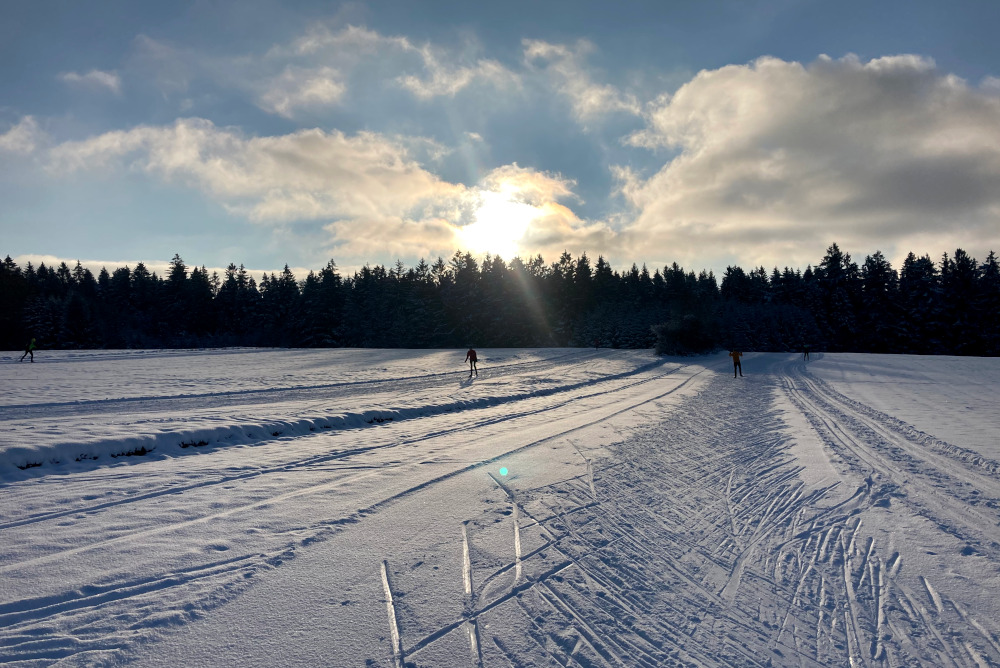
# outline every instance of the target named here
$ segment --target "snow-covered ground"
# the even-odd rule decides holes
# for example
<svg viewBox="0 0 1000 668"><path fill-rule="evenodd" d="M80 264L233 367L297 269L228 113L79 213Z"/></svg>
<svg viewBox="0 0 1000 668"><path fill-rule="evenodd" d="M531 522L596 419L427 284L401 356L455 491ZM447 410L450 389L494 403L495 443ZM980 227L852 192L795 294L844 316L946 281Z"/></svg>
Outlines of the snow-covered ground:
<svg viewBox="0 0 1000 668"><path fill-rule="evenodd" d="M1000 399L1000 359L815 354L807 364L795 355L746 354L743 378L734 379L728 357L658 358L647 351L481 350L479 377L469 380L462 351L276 350L39 352L33 365L7 352L0 364L0 665L271 666L972 666L1000 666Z"/></svg>

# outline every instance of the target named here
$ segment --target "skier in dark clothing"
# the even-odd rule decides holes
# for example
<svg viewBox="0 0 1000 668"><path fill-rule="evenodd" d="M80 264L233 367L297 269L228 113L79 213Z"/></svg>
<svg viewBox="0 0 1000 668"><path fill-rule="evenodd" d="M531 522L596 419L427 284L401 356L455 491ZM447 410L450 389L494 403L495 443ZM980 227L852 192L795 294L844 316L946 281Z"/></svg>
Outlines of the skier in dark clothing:
<svg viewBox="0 0 1000 668"><path fill-rule="evenodd" d="M26 345L24 354L22 356L19 361L23 361L25 357L30 355L30 361L33 362L33 352L36 348L36 339L32 338L30 342Z"/></svg>
<svg viewBox="0 0 1000 668"><path fill-rule="evenodd" d="M467 352L466 360L470 365L470 379L473 375L474 372L477 377L478 375L478 371L476 367L477 359L477 354L474 349L470 348Z"/></svg>
<svg viewBox="0 0 1000 668"><path fill-rule="evenodd" d="M741 363L740 359L743 353L735 350L729 353L729 356L732 357L734 365L734 379L738 372L740 377L743 376L742 372Z"/></svg>
<svg viewBox="0 0 1000 668"><path fill-rule="evenodd" d="M810 359L809 356L809 352L810 348L809 344L805 344L803 348L803 361L807 361Z"/></svg>

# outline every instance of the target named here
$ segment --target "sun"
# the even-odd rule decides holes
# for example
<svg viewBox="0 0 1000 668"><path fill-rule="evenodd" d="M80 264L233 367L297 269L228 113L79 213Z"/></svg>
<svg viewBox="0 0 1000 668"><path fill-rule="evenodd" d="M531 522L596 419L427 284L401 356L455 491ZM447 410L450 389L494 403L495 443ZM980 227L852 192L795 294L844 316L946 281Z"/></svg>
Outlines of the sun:
<svg viewBox="0 0 1000 668"><path fill-rule="evenodd" d="M540 209L530 204L513 199L514 192L479 190L479 202L474 217L474 221L462 228L459 232L460 239L465 246L474 253L489 253L510 259L519 253L519 243L531 222L541 215Z"/></svg>

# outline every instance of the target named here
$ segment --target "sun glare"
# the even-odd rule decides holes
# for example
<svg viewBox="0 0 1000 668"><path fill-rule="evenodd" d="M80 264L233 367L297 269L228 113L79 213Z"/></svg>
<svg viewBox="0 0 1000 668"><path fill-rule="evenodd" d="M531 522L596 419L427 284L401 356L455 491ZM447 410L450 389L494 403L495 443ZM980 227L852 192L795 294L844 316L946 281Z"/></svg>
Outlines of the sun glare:
<svg viewBox="0 0 1000 668"><path fill-rule="evenodd" d="M460 233L461 239L468 249L475 253L488 253L499 255L508 260L518 254L519 248L518 243L524 235L530 223L541 214L539 209L529 204L512 200L512 193L481 190L479 206L476 211L474 221L463 228Z"/></svg>

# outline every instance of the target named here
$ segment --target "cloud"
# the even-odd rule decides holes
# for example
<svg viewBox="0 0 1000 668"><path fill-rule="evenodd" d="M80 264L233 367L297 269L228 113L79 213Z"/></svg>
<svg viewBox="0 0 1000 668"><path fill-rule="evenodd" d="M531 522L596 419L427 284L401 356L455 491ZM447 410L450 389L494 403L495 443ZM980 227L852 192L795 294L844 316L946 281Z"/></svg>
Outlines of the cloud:
<svg viewBox="0 0 1000 668"><path fill-rule="evenodd" d="M21 155L27 155L33 153L39 145L47 141L47 135L41 130L33 117L29 115L24 117L6 132L0 135L0 152L8 152Z"/></svg>
<svg viewBox="0 0 1000 668"><path fill-rule="evenodd" d="M121 93L122 85L121 79L116 72L107 72L95 69L93 69L85 74L81 74L74 72L66 72L59 75L59 79L69 84L95 89L103 88L109 90L117 95Z"/></svg>
<svg viewBox="0 0 1000 668"><path fill-rule="evenodd" d="M543 41L526 39L522 41L525 65L539 70L549 77L558 91L569 99L576 119L585 126L611 114L620 113L638 115L642 109L634 96L623 93L612 85L595 83L585 64L586 55L594 51L594 46L585 40L578 41L575 47L553 44Z"/></svg>
<svg viewBox="0 0 1000 668"><path fill-rule="evenodd" d="M288 44L272 47L261 60L260 67L266 70L284 63L284 69L280 75L248 84L258 90L258 104L264 110L291 118L304 107L317 108L339 104L354 86L380 85L403 88L422 101L439 97L453 97L465 89L478 84L505 89L516 88L519 83L518 76L496 61L489 59L473 59L429 43L419 46L404 37L383 35L363 27L350 25L336 31L321 23Z"/></svg>
<svg viewBox="0 0 1000 668"><path fill-rule="evenodd" d="M386 37L363 27L351 26L335 31L323 24L317 24L289 44L273 46L263 57L254 56L250 58L254 66L246 69L244 86L256 92L258 106L266 111L292 119L302 110L313 111L342 104L349 89L352 77L373 66L397 71L414 58L417 51L405 38ZM282 69L278 75L260 74L271 72L277 68Z"/></svg>
<svg viewBox="0 0 1000 668"><path fill-rule="evenodd" d="M292 119L296 110L303 107L332 105L338 103L344 95L346 87L338 71L330 67L322 67L310 69L298 68L288 66L281 75L270 81L266 89L259 99L259 104L262 109Z"/></svg>
<svg viewBox="0 0 1000 668"><path fill-rule="evenodd" d="M437 217L417 219L394 216L362 217L334 221L323 228L331 235L331 251L336 253L338 257L346 258L346 266L358 265L373 261L377 258L431 258L440 255L448 255L458 247L457 238L458 227L453 221Z"/></svg>
<svg viewBox="0 0 1000 668"><path fill-rule="evenodd" d="M367 131L349 137L340 131L304 130L285 135L266 137L246 137L234 129L219 128L206 119L180 119L170 126L144 126L125 131L110 132L81 141L65 142L50 151L50 169L54 172L67 172L110 165L122 159L129 167L190 184L210 194L231 208L259 222L282 222L339 217L398 215L459 191L462 187L444 182L411 159L402 141Z"/></svg>
<svg viewBox="0 0 1000 668"><path fill-rule="evenodd" d="M205 119L181 119L169 126L147 126L101 134L82 141L65 142L48 151L48 168L53 175L83 171L131 169L202 190L232 213L260 223L280 227L294 222L328 220L329 250L337 249L338 261L361 264L393 250L403 258L430 251L446 254L457 247L456 234L462 220L461 211L469 191L464 185L448 183L422 167L411 155L411 149L434 154L434 142L423 138L396 138L363 131L355 135L311 129L278 136L247 137L232 128L220 128Z"/></svg>
<svg viewBox="0 0 1000 668"><path fill-rule="evenodd" d="M576 200L574 180L513 164L497 167L473 186L447 182L423 167L414 157L414 151L434 155L434 144L425 137L392 137L364 131L353 136L315 129L268 137L247 137L230 128L220 128L205 119L181 119L168 126L143 126L61 144L48 151L48 168L53 175L129 168L202 190L235 215L280 228L299 221L328 221L323 228L329 233L328 248L342 262L359 265L385 255L409 258L449 254L457 248L512 255L572 251L580 253L611 241L612 234L604 224L583 221L561 201Z"/></svg>
<svg viewBox="0 0 1000 668"><path fill-rule="evenodd" d="M414 94L417 98L425 100L440 96L453 97L462 90L476 83L492 86L498 89L516 89L520 87L520 77L494 59L480 59L467 66L446 65L442 61L454 59L450 53L440 53L428 44L418 50L423 62L424 76L412 75L401 76L397 80L400 86Z"/></svg>
<svg viewBox="0 0 1000 668"><path fill-rule="evenodd" d="M521 167L515 163L496 168L486 175L481 185L485 189L506 194L516 200L537 206L549 202L554 202L566 198L577 198L573 191L576 181L558 175Z"/></svg>
<svg viewBox="0 0 1000 668"><path fill-rule="evenodd" d="M560 200L582 201L573 191L576 182L559 175L521 167L517 163L494 168L469 194L463 214L465 225L456 233L464 248L478 252L490 252L509 259L516 255L533 256L539 253L555 258L565 250L578 254L615 246L614 234L604 223L597 221L584 221Z"/></svg>
<svg viewBox="0 0 1000 668"><path fill-rule="evenodd" d="M955 243L974 245L1000 242L1000 96L988 86L977 88L939 70L932 60L909 54L862 61L852 55L836 60L823 56L807 66L766 57L749 64L702 71L673 94L649 105L646 128L628 137L628 144L655 150L667 149L672 158L647 180L627 168L615 168L620 193L635 210L635 221L623 231L623 244L632 254L653 246L693 261L706 262L708 254L749 263L781 262L803 266L833 240L848 248L909 250L908 243L938 239L934 253Z"/></svg>
<svg viewBox="0 0 1000 668"><path fill-rule="evenodd" d="M433 202L433 206L409 217L360 217L336 221L326 226L333 239L337 255L359 264L380 256L408 258L446 256L458 249L479 253L498 254L509 260L515 255L532 256L539 252L553 258L566 249L579 254L613 241L613 234L603 223L582 221L572 210L560 203L560 199L577 199L572 190L575 183L562 177L512 164L495 168L474 186L456 189Z"/></svg>
<svg viewBox="0 0 1000 668"><path fill-rule="evenodd" d="M352 59L356 62L373 54L390 50L416 52L415 48L406 37L385 36L361 26L349 25L339 30L333 30L327 25L321 23L313 26L303 35L293 40L290 46L275 46L267 54L269 58L283 59L293 56L314 56L344 58Z"/></svg>
<svg viewBox="0 0 1000 668"><path fill-rule="evenodd" d="M203 101L213 106L223 94L249 98L261 110L291 119L304 110L312 112L341 104L347 88L345 70L331 64L336 58L319 59L298 57L299 47L273 47L269 52L235 57L211 54L140 35L135 39L130 65L135 71L135 77L152 84L165 100L175 100L180 111L187 112ZM365 56L357 50L347 49L342 60L355 63Z"/></svg>

